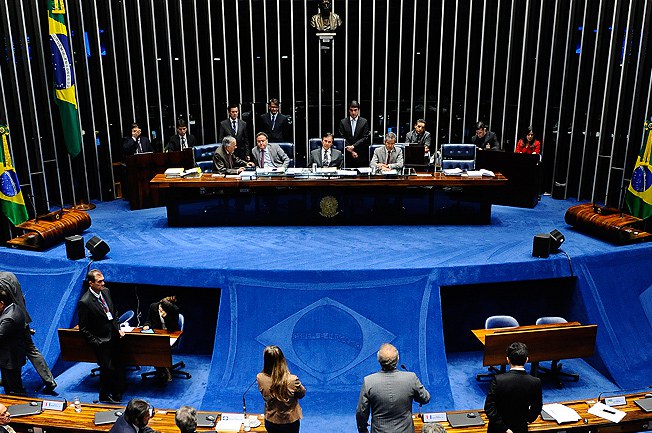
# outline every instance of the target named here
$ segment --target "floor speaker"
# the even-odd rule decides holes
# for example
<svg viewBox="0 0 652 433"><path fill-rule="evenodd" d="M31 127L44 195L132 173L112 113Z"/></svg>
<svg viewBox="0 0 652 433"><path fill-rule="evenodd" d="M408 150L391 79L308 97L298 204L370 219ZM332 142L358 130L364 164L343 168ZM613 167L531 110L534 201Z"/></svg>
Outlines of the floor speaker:
<svg viewBox="0 0 652 433"><path fill-rule="evenodd" d="M86 247L90 252L94 260L98 260L103 258L110 250L110 248L106 242L97 236L93 236L86 244Z"/></svg>
<svg viewBox="0 0 652 433"><path fill-rule="evenodd" d="M550 253L550 248L551 238L550 234L543 233L535 235L533 239L533 243L532 256L541 258L545 258L549 257Z"/></svg>
<svg viewBox="0 0 652 433"><path fill-rule="evenodd" d="M84 240L81 235L74 235L65 238L65 242L67 258L71 260L76 260L81 259L85 257Z"/></svg>

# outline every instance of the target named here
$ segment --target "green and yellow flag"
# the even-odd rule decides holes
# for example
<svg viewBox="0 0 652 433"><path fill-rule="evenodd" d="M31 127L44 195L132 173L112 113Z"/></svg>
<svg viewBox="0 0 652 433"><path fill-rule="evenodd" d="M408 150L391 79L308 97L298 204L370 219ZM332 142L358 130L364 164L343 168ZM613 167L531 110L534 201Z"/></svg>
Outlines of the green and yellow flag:
<svg viewBox="0 0 652 433"><path fill-rule="evenodd" d="M652 151L652 122L645 122L645 130L647 133L647 139L642 147L631 177L631 181L626 194L626 199L631 215L643 219L652 216L652 173L650 163L650 159Z"/></svg>
<svg viewBox="0 0 652 433"><path fill-rule="evenodd" d="M78 117L78 110L75 89L75 82L67 28L65 20L65 0L49 0L48 6L49 36L52 56L55 98L55 102L59 108L66 148L71 157L77 156L81 150L81 134Z"/></svg>
<svg viewBox="0 0 652 433"><path fill-rule="evenodd" d="M8 126L0 125L0 134L2 137L2 148L0 152L0 203L3 212L10 221L15 226L28 220L28 216L18 179L13 166L7 140L9 130Z"/></svg>

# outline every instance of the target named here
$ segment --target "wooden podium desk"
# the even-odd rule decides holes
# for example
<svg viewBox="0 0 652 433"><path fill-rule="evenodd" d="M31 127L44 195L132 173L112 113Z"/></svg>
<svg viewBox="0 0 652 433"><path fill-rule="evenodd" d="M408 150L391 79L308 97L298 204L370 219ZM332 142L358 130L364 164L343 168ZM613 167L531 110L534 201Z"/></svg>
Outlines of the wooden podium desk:
<svg viewBox="0 0 652 433"><path fill-rule="evenodd" d="M536 373L538 362L548 360L555 360L593 356L597 331L597 325L581 325L578 321L558 324L532 325L509 328L480 329L471 331L484 346L483 366L502 365L506 364L506 348L513 342L523 342L528 346L529 360L533 365L532 370Z"/></svg>
<svg viewBox="0 0 652 433"><path fill-rule="evenodd" d="M652 429L652 412L648 413L642 410L633 402L644 397L645 393L625 394L627 405L615 407L627 413L620 423L613 423L607 420L588 413L588 410L596 401L578 400L561 403L574 409L582 419L573 423L558 424L554 421L544 421L540 416L529 426L528 431L533 432L558 433L564 432L569 433L625 433L646 431ZM486 433L488 420L483 410L473 410L479 414L486 424L482 426L452 428L448 422L441 423L450 433ZM415 415L414 420L417 433L421 432L423 425L422 419ZM584 419L588 420L585 425Z"/></svg>
<svg viewBox="0 0 652 433"><path fill-rule="evenodd" d="M38 415L24 416L11 419L10 425L19 433L34 433L34 427L40 427L44 433L75 433L104 432L109 431L113 424L95 426L93 421L95 413L113 409L123 411L126 405L126 401L124 406L97 404L82 403L82 412L76 413L72 404L62 411L47 410ZM174 421L176 408L170 409L161 409L155 408L155 413L147 425L162 433L180 433ZM28 403L32 401L41 401L43 399L13 396L0 395L0 402L6 406ZM256 428L251 428L251 432L265 432L263 416L257 415L262 425ZM197 431L211 431L215 433L215 429L203 428L198 428ZM207 411L198 411L199 415ZM60 397L53 400L61 400ZM180 402L180 406L184 403Z"/></svg>
<svg viewBox="0 0 652 433"><path fill-rule="evenodd" d="M446 176L440 173L415 176L386 176L330 177L306 174L299 177L284 176L262 177L250 180L207 173L196 179L166 179L164 174L158 174L151 181L151 186L166 194L168 226L236 225L315 225L394 224L399 221L403 224L489 224L491 220L491 207L493 199L507 183L507 179L498 172L495 177Z"/></svg>
<svg viewBox="0 0 652 433"><path fill-rule="evenodd" d="M173 338L178 339L183 331L168 332L156 329L154 334L146 334L140 333L140 328L134 328L133 332L128 332L119 341L120 360L123 365L130 365L164 367L169 367L173 366L171 349ZM77 329L67 329L59 328L58 333L61 350L61 356L63 360L77 362L96 362L97 358L93 349L88 343L81 332Z"/></svg>

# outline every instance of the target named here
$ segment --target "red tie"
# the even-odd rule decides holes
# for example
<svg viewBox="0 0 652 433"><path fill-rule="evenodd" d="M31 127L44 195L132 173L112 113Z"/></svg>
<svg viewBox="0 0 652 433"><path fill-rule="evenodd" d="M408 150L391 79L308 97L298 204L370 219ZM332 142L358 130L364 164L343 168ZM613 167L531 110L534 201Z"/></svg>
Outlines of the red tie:
<svg viewBox="0 0 652 433"><path fill-rule="evenodd" d="M108 313L109 311L108 305L106 303L101 294L99 295L99 299L105 313Z"/></svg>

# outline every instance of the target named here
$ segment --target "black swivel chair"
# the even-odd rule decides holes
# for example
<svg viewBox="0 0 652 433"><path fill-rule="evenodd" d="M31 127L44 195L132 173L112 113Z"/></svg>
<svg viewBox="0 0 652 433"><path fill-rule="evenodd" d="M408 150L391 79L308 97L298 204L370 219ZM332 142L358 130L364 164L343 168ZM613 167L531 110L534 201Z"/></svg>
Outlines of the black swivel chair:
<svg viewBox="0 0 652 433"><path fill-rule="evenodd" d="M561 371L562 367L560 360L552 360L551 363L550 368L546 368L539 365L539 371L543 372L542 376L549 377L554 381L557 388L562 388L562 378L567 378L576 383L579 379L579 374L564 372ZM567 323L567 320L562 317L554 316L548 316L544 317L541 317L536 320L536 325Z"/></svg>
<svg viewBox="0 0 652 433"><path fill-rule="evenodd" d="M495 315L487 318L485 322L485 329L504 328L518 327L519 325L518 321L514 317L506 315ZM502 364L500 367L500 370L493 366L489 366L489 373L482 373L476 375L476 380L481 381L485 378L492 379L496 374L500 374L506 372L506 364Z"/></svg>
<svg viewBox="0 0 652 433"><path fill-rule="evenodd" d="M169 370L172 376L180 376L190 380L191 375L189 372L181 370L181 369L185 368L185 364L182 360L178 362L173 364ZM146 379L156 377L158 371L149 371L141 374L142 379ZM184 329L185 320L183 314L179 314L178 324L181 331L185 330ZM181 341L183 334L175 342L172 347L174 350L178 350L180 347Z"/></svg>

